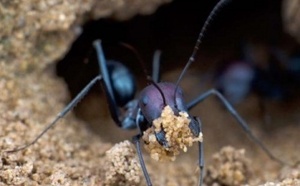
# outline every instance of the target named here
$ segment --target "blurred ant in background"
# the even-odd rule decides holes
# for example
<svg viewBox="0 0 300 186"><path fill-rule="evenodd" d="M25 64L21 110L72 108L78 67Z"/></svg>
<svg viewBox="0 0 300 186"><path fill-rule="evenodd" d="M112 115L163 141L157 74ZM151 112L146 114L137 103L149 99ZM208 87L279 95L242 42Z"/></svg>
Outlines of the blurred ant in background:
<svg viewBox="0 0 300 186"><path fill-rule="evenodd" d="M238 58L234 59L224 60L219 67L215 74L214 83L217 89L233 104L237 104L243 101L250 93L254 93L258 96L259 102L259 107L264 119L264 123L267 125L271 123L270 116L266 107L266 103L269 101L288 101L297 96L297 92L299 92L300 78L300 52L294 49L289 52L277 47L272 47L265 44L260 44L248 43L241 47L242 53Z"/></svg>

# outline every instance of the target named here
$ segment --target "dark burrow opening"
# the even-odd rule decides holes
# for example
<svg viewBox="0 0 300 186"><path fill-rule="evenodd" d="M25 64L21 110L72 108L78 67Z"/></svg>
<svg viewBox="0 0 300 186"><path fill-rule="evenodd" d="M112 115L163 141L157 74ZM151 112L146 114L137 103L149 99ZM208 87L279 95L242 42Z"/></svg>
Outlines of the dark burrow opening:
<svg viewBox="0 0 300 186"><path fill-rule="evenodd" d="M71 98L74 98L83 87L94 77L98 74L98 68L94 51L91 43L96 39L101 39L103 44L104 51L107 59L112 59L120 61L126 65L138 79L138 90L142 89L146 84L146 79L143 73L143 68L138 61L135 55L129 50L121 46L119 43L124 42L129 44L136 48L142 57L147 70L151 72L152 57L155 50L159 49L162 51L161 64L161 74L177 70L175 75L171 76L174 83L177 79L180 71L183 68L191 54L199 32L205 20L217 1L190 1L176 0L171 3L161 6L154 14L146 16L136 16L130 20L121 22L111 19L104 19L89 21L81 27L83 31L70 48L69 52L60 60L57 63L57 75L64 79L70 91ZM204 73L215 73L216 67L224 63L224 59L238 59L241 54L241 46L246 42L257 42L274 46L285 46L288 40L288 46L294 45L294 41L288 35L283 32L281 16L281 0L247 0L245 1L232 1L229 5L222 9L210 25L199 51L198 58L191 68L200 76ZM96 85L91 91L87 97L81 101L79 105L75 108L75 112L79 118L88 121L94 120L102 117L109 118L106 101L100 86ZM102 134L107 132L104 125L99 127L101 124L92 126L94 132Z"/></svg>

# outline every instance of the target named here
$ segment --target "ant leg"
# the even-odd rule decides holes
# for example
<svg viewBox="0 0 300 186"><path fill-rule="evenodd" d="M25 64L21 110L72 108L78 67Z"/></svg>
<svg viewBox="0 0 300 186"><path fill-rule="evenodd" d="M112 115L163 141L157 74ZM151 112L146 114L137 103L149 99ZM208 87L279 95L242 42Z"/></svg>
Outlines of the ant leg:
<svg viewBox="0 0 300 186"><path fill-rule="evenodd" d="M120 112L119 108L117 107L116 100L114 96L113 90L112 88L106 63L106 61L100 40L95 40L93 43L95 49L97 54L100 71L103 77L104 84L102 84L108 103L111 116L114 121L118 126L122 128L122 124L119 118Z"/></svg>
<svg viewBox="0 0 300 186"><path fill-rule="evenodd" d="M151 180L146 167L145 164L141 150L140 143L141 134L137 134L139 135L134 136L132 140L136 147L138 156L140 163L144 176L146 180L147 186L152 186Z"/></svg>
<svg viewBox="0 0 300 186"><path fill-rule="evenodd" d="M139 130L139 134L133 137L132 140L136 147L138 156L143 173L146 180L147 186L152 186L152 185L149 174L148 173L143 157L141 150L140 144L140 140L143 134L143 130L140 125L142 124L143 120L141 113L141 109L139 108L137 112L136 118L136 122L138 130Z"/></svg>
<svg viewBox="0 0 300 186"><path fill-rule="evenodd" d="M103 76L99 75L90 81L88 85L86 85L82 91L66 106L56 117L33 141L23 146L16 148L15 149L6 151L6 152L11 153L23 150L37 142L46 132L50 129L62 118L72 109L77 105L79 101L81 101L83 97L87 94L92 87L97 81L101 81Z"/></svg>
<svg viewBox="0 0 300 186"><path fill-rule="evenodd" d="M204 169L204 155L203 140L201 143L199 140L198 144L198 148L199 152L198 151L199 158L198 156L199 164L200 173L199 178L199 184L197 185L201 186L203 185ZM196 118L198 125L199 123L200 134L202 131L202 125L199 117L195 117L195 120Z"/></svg>
<svg viewBox="0 0 300 186"><path fill-rule="evenodd" d="M153 57L152 72L152 78L155 83L158 83L160 80L160 60L161 52L160 50L156 50Z"/></svg>
<svg viewBox="0 0 300 186"><path fill-rule="evenodd" d="M283 161L279 159L271 153L269 149L253 134L248 125L244 120L237 112L233 107L221 93L214 89L212 89L202 94L198 97L193 100L189 103L187 105L188 110L192 109L195 106L200 102L201 102L207 98L208 96L213 95L217 96L224 105L226 108L230 113L237 121L242 128L253 141L272 159L276 161L281 164L288 164Z"/></svg>

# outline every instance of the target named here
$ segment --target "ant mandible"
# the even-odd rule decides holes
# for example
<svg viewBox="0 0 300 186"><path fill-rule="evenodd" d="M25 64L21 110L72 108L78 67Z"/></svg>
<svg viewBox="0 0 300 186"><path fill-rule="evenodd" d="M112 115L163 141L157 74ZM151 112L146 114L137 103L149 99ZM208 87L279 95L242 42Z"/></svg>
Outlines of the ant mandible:
<svg viewBox="0 0 300 186"><path fill-rule="evenodd" d="M198 96L186 105L183 98L183 90L178 86L188 68L195 60L198 49L209 24L218 11L231 0L220 0L215 6L209 15L200 32L192 54L177 80L176 84L167 82L159 82L159 54L157 51L153 64L153 77L147 76L147 79L152 83L142 90L138 98L134 100L135 88L135 84L134 77L125 66L118 62L106 61L102 48L100 40L97 40L93 43L96 50L100 69L100 74L90 81L80 93L68 104L46 128L30 143L15 149L6 152L14 152L22 150L33 144L41 137L73 108L89 91L93 85L100 81L106 96L111 116L115 123L120 127L124 129L138 129L139 133L133 137L133 142L136 147L138 156L142 170L148 186L152 185L150 178L145 165L141 151L140 140L144 131L152 126L152 122L161 115L162 110L166 105L170 106L174 113L177 114L182 111L188 113L188 111L211 95L216 95L226 108L237 121L238 123L251 139L272 159L280 163L284 163L280 159L276 158L252 132L248 125L221 93L214 89L209 90ZM197 137L202 132L200 118L193 116L188 116L190 119L189 127L193 135ZM199 155L199 166L200 170L199 179L199 185L203 185L203 171L204 165L203 146L203 142L198 141ZM155 132L155 136L160 145L165 146L167 141L164 132ZM127 112L121 114L120 106Z"/></svg>

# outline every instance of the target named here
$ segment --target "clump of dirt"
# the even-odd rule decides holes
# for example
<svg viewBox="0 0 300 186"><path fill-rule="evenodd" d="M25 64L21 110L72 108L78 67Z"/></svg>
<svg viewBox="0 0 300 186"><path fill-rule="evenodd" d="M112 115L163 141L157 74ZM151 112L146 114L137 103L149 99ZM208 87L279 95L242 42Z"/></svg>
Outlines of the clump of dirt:
<svg viewBox="0 0 300 186"><path fill-rule="evenodd" d="M35 70L36 66L48 64L62 57L69 48L73 41L82 31L81 25L90 20L111 17L115 19L124 20L128 19L138 14L151 14L162 4L170 2L172 0L151 0L147 1L139 0L120 0L116 1L106 0L86 0L82 1L62 0L51 0L41 1L37 0L17 1L5 0L0 2L0 23L1 27L0 32L0 59L9 62L17 62L20 71ZM30 64L29 66L24 64Z"/></svg>
<svg viewBox="0 0 300 186"><path fill-rule="evenodd" d="M173 0L152 0L148 1L138 0L120 0L116 1L106 0L103 0L99 1L95 1L95 6L92 11L93 17L112 17L119 20L127 20L134 16L134 15L139 14L146 15L151 14L162 4L171 2Z"/></svg>
<svg viewBox="0 0 300 186"><path fill-rule="evenodd" d="M277 183L273 182L268 182L264 184L260 185L261 186L299 186L300 184L300 180L298 179L293 179L287 178L289 179L286 179L281 182L275 182Z"/></svg>
<svg viewBox="0 0 300 186"><path fill-rule="evenodd" d="M19 71L35 70L36 66L49 64L64 54L78 33L76 33L76 27L80 27L79 22L80 18L91 9L93 0L78 2L60 0L46 1L31 0L18 2L16 1L5 0L0 2L0 9L2 13L0 17L0 22L1 26L0 33L0 59L6 61L18 63ZM77 25L75 26L76 21L78 21Z"/></svg>
<svg viewBox="0 0 300 186"><path fill-rule="evenodd" d="M175 115L171 107L167 105L163 110L160 117L154 120L152 127L151 127L145 131L142 138L145 143L144 148L149 152L151 157L156 160L162 160L160 161L169 160L174 161L179 154L181 150L186 152L188 147L192 146L194 142L202 142L203 140L202 133L200 133L198 137L194 136L189 127L190 120L188 113L184 112L179 112L179 116ZM158 133L162 131L164 132L167 144L165 146L159 143L156 138L155 133Z"/></svg>
<svg viewBox="0 0 300 186"><path fill-rule="evenodd" d="M220 151L212 156L212 162L207 168L207 174L205 178L205 182L207 185L222 186L236 186L246 184L251 174L250 161L245 155L245 150L241 149L237 150L230 146L226 146L228 147L223 147Z"/></svg>
<svg viewBox="0 0 300 186"><path fill-rule="evenodd" d="M106 166L102 169L105 170L105 175L104 184L107 185L125 185L123 186L130 185L138 185L141 181L141 170L140 166L134 146L127 139L126 141L115 144L110 150L106 151L106 158L107 160L104 166Z"/></svg>
<svg viewBox="0 0 300 186"><path fill-rule="evenodd" d="M287 178L292 179L300 179L300 163L297 164L291 167L290 166L286 166L281 169L279 176L280 180L281 178L282 180Z"/></svg>
<svg viewBox="0 0 300 186"><path fill-rule="evenodd" d="M281 181L273 182L268 182L264 184L260 185L261 186L299 186L300 184L300 165L299 163L293 166L286 166L281 169L279 176L278 176Z"/></svg>
<svg viewBox="0 0 300 186"><path fill-rule="evenodd" d="M300 27L300 9L299 11L300 5L300 1L298 0L283 0L282 3L282 10L283 24L285 31L298 40L299 43L300 41L300 33L299 35Z"/></svg>

